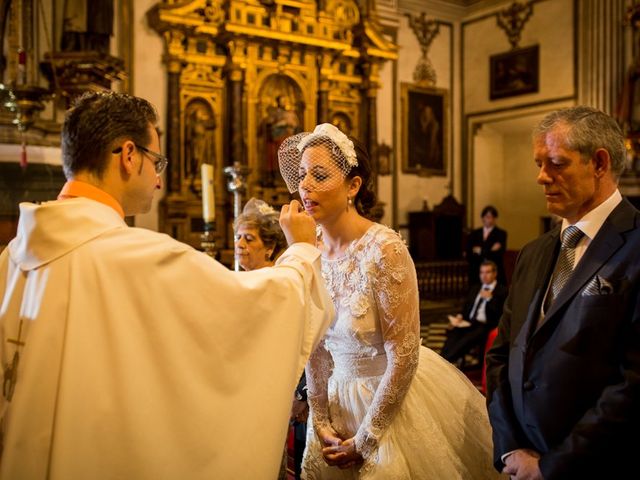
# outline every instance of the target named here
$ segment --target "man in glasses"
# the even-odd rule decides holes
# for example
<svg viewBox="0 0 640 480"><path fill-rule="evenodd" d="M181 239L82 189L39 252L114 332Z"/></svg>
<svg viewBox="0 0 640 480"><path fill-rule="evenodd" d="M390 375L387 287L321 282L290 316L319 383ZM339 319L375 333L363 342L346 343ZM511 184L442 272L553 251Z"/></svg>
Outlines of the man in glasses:
<svg viewBox="0 0 640 480"><path fill-rule="evenodd" d="M154 108L145 100L111 92L85 94L66 115L62 133L63 167L68 180L57 201L22 205L17 235L0 257L0 355L4 372L0 402L2 453L0 460L0 477L33 479L116 478L146 479L169 478L209 479L214 478L272 479L277 475L290 407L290 397L307 359L334 313L320 274L319 252L315 246L315 222L294 203L283 208L281 222L290 246L274 268L253 272L234 273L209 257L163 234L126 226L123 217L148 211L167 161L160 151Z"/></svg>

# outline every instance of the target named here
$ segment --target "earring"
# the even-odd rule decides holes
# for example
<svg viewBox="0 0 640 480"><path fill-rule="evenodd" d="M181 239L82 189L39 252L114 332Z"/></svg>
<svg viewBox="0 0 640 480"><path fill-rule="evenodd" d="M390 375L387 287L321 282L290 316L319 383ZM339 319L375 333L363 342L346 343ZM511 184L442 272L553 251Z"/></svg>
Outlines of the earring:
<svg viewBox="0 0 640 480"><path fill-rule="evenodd" d="M348 208L353 206L353 202L352 198L348 196L347 199L347 211L350 209Z"/></svg>
<svg viewBox="0 0 640 480"><path fill-rule="evenodd" d="M265 254L265 259L266 261L270 261L271 260L271 256L272 252L267 251Z"/></svg>

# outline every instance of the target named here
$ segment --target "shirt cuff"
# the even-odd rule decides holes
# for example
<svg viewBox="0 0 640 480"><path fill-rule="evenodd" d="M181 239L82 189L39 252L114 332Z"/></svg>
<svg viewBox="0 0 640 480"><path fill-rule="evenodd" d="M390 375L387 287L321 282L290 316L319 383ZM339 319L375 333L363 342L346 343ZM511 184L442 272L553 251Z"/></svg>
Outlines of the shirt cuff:
<svg viewBox="0 0 640 480"><path fill-rule="evenodd" d="M504 454L500 457L501 462L506 465L506 461L505 463L506 458L516 451L515 449Z"/></svg>

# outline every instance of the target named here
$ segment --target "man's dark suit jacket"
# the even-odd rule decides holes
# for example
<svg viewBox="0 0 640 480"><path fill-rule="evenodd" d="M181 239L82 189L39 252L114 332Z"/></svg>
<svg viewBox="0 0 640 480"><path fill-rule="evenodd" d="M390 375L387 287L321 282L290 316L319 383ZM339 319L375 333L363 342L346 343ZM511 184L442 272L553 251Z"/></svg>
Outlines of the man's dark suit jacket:
<svg viewBox="0 0 640 480"><path fill-rule="evenodd" d="M475 284L479 282L479 271L481 263L485 260L490 260L497 264L498 270L498 282L504 285L507 284L504 268L504 255L506 250L507 238L507 232L499 227L495 226L484 241L483 236L483 228L475 229L468 236L466 253L469 264L469 278L470 284ZM490 250L497 243L501 243L501 248L495 251ZM473 253L473 247L481 247L481 254Z"/></svg>
<svg viewBox="0 0 640 480"><path fill-rule="evenodd" d="M477 345L481 346L483 355L487 337L490 332L497 326L502 314L503 306L508 293L507 288L499 284L497 284L493 291L491 300L486 303L485 307L486 323L480 322L471 317L472 310L481 287L480 284L471 287L463 309L463 318L471 322L471 325L465 328L454 328L447 332L447 337L441 351L441 355L450 362L454 362L461 358Z"/></svg>
<svg viewBox="0 0 640 480"><path fill-rule="evenodd" d="M500 324L498 337L488 355L488 402L490 419L494 432L494 459L497 468L502 468L500 455L519 448L532 448L541 454L540 467L545 480L638 478L640 441L640 213L624 199L608 217L576 266L573 274L547 313L543 323L536 331L541 306L559 249L560 226L524 247L517 261L513 281Z"/></svg>
<svg viewBox="0 0 640 480"><path fill-rule="evenodd" d="M471 287L463 308L463 318L469 321L473 324L476 323L484 326L489 330L497 327L500 319L508 291L506 287L498 283L495 287L492 293L492 299L485 304L486 323L484 324L475 320L470 318L474 304L482 284L478 284Z"/></svg>

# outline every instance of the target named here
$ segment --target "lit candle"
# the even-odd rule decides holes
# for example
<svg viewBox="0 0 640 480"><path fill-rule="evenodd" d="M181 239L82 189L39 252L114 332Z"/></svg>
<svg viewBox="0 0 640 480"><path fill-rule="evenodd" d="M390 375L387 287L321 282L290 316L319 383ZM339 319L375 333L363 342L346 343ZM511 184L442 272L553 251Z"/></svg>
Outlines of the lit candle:
<svg viewBox="0 0 640 480"><path fill-rule="evenodd" d="M205 223L213 222L215 218L214 174L213 166L209 164L202 164L201 167L202 191L203 217Z"/></svg>

